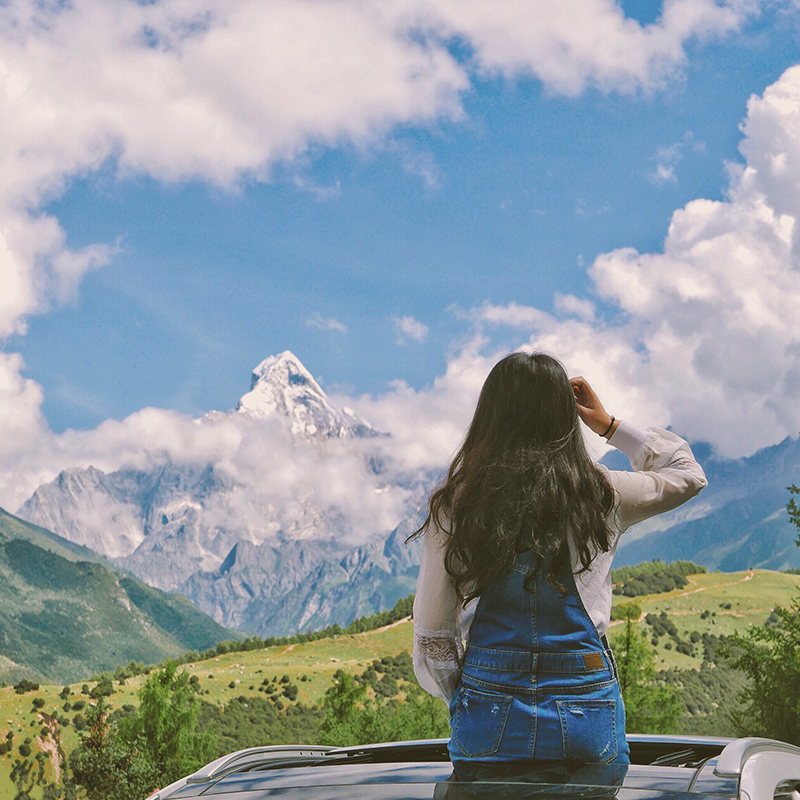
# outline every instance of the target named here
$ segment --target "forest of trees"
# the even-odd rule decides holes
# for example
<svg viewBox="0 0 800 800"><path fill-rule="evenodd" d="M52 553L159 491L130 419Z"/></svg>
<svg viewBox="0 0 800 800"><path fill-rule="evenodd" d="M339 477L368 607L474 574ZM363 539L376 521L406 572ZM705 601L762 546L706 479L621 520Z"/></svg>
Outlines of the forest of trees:
<svg viewBox="0 0 800 800"><path fill-rule="evenodd" d="M668 592L678 588L683 588L687 583L686 575L706 573L706 568L689 561L680 561L665 563L658 560L654 560L634 566L624 567L612 571L612 581L614 594L634 597L649 594L656 594Z"/></svg>

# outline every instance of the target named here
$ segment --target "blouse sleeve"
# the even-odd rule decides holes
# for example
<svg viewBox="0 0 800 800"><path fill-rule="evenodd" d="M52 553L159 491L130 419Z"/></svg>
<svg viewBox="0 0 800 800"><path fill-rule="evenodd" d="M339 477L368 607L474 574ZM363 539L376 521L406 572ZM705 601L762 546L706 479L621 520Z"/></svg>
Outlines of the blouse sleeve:
<svg viewBox="0 0 800 800"><path fill-rule="evenodd" d="M649 428L645 433L623 421L608 442L629 456L634 472L610 471L609 477L618 499L616 514L618 529L623 532L633 525L655 515L674 509L701 491L708 484L703 469L694 457L687 442L672 432L657 428Z"/></svg>
<svg viewBox="0 0 800 800"><path fill-rule="evenodd" d="M416 677L422 687L431 694L449 701L457 688L460 677L463 650L460 602L454 588L450 577L445 570L443 544L435 531L428 530L424 535L421 563L413 612L414 624L413 664Z"/></svg>

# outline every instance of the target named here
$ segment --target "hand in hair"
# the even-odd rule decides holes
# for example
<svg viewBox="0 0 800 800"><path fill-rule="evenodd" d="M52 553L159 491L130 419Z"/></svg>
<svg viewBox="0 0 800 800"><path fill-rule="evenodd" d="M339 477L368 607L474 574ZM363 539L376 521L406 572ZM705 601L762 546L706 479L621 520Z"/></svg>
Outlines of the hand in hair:
<svg viewBox="0 0 800 800"><path fill-rule="evenodd" d="M599 435L606 433L606 438L610 438L618 425L618 420L612 422L612 418L606 411L590 384L583 377L577 377L570 380L576 400L579 415L581 419L591 430Z"/></svg>

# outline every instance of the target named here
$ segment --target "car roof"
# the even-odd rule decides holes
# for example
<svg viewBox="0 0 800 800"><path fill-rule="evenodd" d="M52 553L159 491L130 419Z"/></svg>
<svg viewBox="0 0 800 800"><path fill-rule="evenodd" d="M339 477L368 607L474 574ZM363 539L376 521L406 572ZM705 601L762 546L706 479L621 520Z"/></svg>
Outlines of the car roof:
<svg viewBox="0 0 800 800"><path fill-rule="evenodd" d="M733 739L713 737L628 735L632 762L620 787L583 776L564 783L544 785L515 777L502 782L459 784L454 782L445 739L354 746L342 748L296 745L248 748L223 757L151 796L151 800L178 800L200 797L222 800L263 800L279 795L284 800L319 798L326 800L446 798L452 800L483 797L494 800L507 796L617 797L621 800L644 800L710 797L745 798L749 800L768 800L795 792L800 788L800 748L768 739Z"/></svg>

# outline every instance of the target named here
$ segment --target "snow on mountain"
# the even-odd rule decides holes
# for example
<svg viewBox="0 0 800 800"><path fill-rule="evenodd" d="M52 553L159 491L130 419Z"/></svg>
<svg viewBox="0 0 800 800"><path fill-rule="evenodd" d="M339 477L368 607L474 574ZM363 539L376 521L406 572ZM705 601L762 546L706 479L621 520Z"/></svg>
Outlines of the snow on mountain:
<svg viewBox="0 0 800 800"><path fill-rule="evenodd" d="M288 350L278 355L267 358L257 366L252 375L251 390L240 399L236 411L266 417L277 413L287 417L293 434L301 434L311 439L336 437L341 438L379 436L379 432L348 408L335 409L319 385L298 359Z"/></svg>

